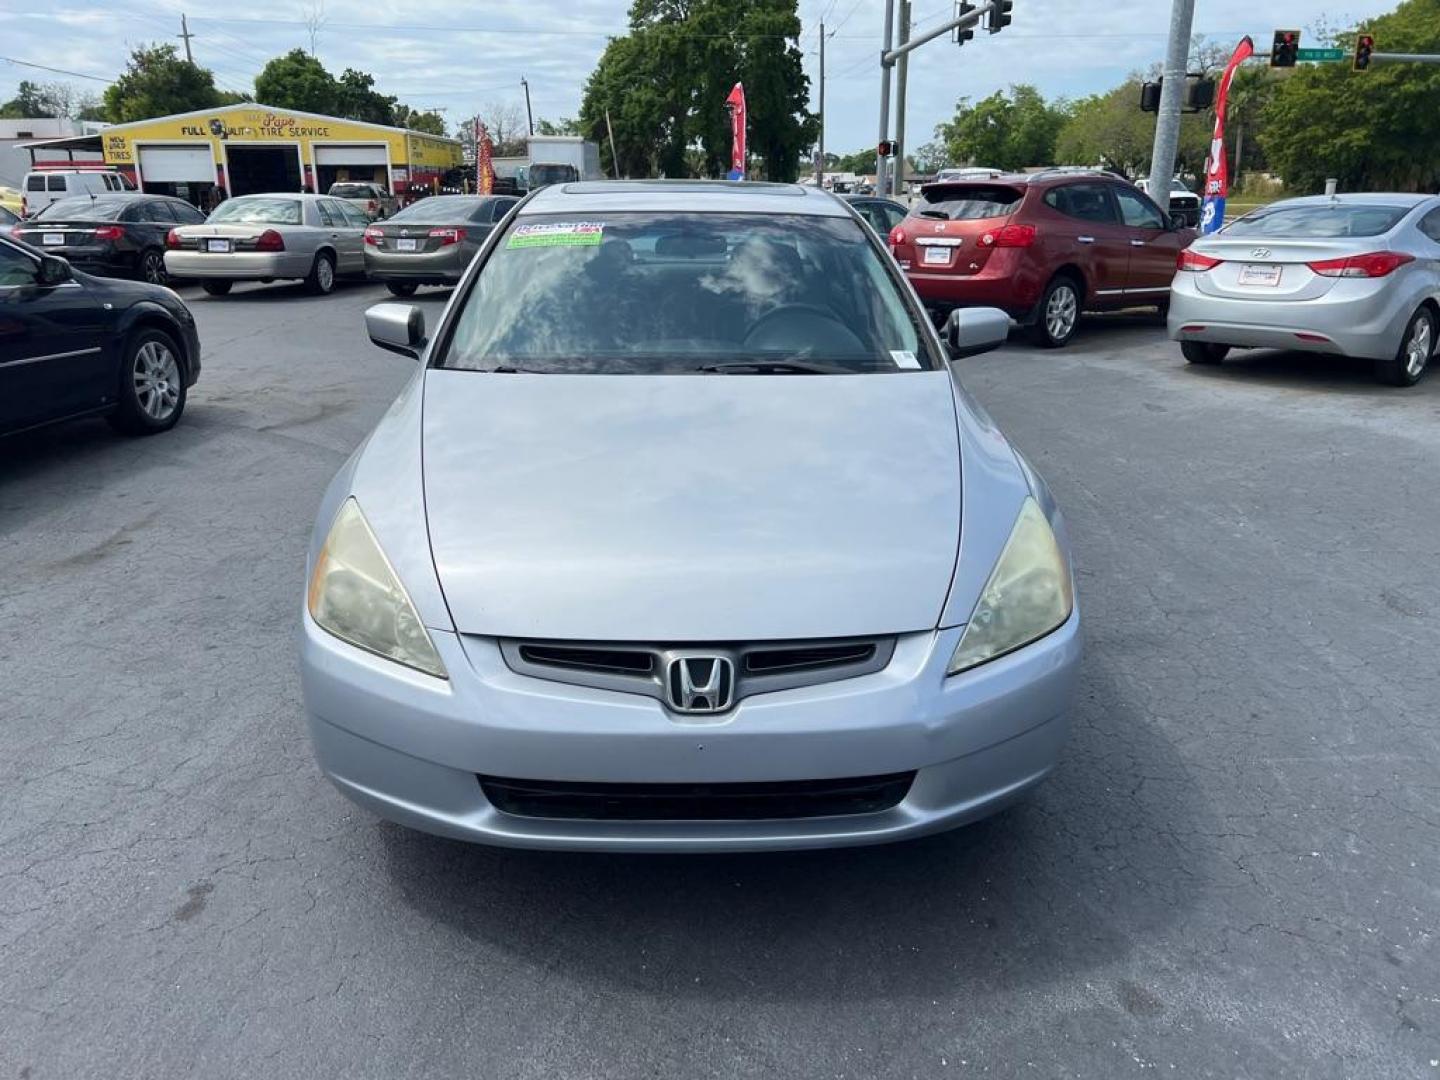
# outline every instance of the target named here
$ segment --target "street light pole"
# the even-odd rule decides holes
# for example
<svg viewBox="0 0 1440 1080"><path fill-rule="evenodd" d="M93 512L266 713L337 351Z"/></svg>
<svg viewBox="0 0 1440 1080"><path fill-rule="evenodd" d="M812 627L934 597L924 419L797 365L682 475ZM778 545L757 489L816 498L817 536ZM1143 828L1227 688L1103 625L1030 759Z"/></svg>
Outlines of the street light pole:
<svg viewBox="0 0 1440 1080"><path fill-rule="evenodd" d="M816 166L816 186L822 189L825 166L825 51L826 37L825 26L822 20L819 26L819 121L818 158Z"/></svg>
<svg viewBox="0 0 1440 1080"><path fill-rule="evenodd" d="M528 82L523 75L520 81L524 91L526 105L528 129L528 133L533 136L535 134L533 117Z"/></svg>
<svg viewBox="0 0 1440 1080"><path fill-rule="evenodd" d="M891 70L894 60L887 58L892 49L894 21L894 0L886 0L882 41L880 111L876 161L877 165L876 182L876 193L883 193L887 188L887 161L879 152L878 144L887 140L890 117L890 100Z"/></svg>
<svg viewBox="0 0 1440 1080"><path fill-rule="evenodd" d="M1181 117L1195 0L1172 0L1170 30L1147 187L1152 199L1167 198L1173 178L1175 158L1179 140Z"/></svg>
<svg viewBox="0 0 1440 1080"><path fill-rule="evenodd" d="M899 195L903 193L905 168L906 108L908 65L908 53L902 53L897 64L896 126L894 167L890 194ZM911 0L900 0L899 18L900 22L898 44L901 49L908 43L911 27Z"/></svg>

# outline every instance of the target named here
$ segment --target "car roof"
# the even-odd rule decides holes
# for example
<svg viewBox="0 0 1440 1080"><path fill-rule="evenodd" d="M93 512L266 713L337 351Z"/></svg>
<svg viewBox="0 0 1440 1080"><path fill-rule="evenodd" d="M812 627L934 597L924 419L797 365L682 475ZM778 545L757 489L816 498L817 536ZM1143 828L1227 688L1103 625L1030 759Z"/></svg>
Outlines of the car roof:
<svg viewBox="0 0 1440 1080"><path fill-rule="evenodd" d="M980 186L999 184L1017 186L1044 186L1070 182L1099 180L1129 185L1129 181L1117 174L1099 169L1085 169L1062 167L1027 173L992 173L985 175L965 176L931 182L922 186L922 191L930 188L965 185Z"/></svg>
<svg viewBox="0 0 1440 1080"><path fill-rule="evenodd" d="M775 214L846 217L850 212L835 195L812 186L752 181L672 180L622 180L614 181L582 181L548 186L533 193L521 207L520 214L656 211Z"/></svg>
<svg viewBox="0 0 1440 1080"><path fill-rule="evenodd" d="M1321 195L1300 197L1282 200L1270 204L1271 208L1281 206L1316 206L1336 204L1343 205L1387 206L1412 208L1434 199L1436 195L1409 193L1356 193L1339 194L1332 196Z"/></svg>

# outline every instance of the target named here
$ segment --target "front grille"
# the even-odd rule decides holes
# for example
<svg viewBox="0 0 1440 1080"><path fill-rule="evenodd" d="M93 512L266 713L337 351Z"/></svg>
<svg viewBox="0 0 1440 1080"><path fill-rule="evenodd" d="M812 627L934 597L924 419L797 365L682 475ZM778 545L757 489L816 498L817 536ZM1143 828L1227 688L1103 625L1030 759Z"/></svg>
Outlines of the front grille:
<svg viewBox="0 0 1440 1080"><path fill-rule="evenodd" d="M876 813L895 807L907 794L916 773L912 772L829 780L699 784L630 784L542 781L478 776L485 798L501 813L527 818L611 821L751 821L823 818Z"/></svg>
<svg viewBox="0 0 1440 1080"><path fill-rule="evenodd" d="M507 665L516 673L547 680L655 697L675 709L677 700L675 660L685 657L702 661L692 678L706 678L705 658L729 660L735 683L723 697L725 710L747 696L814 685L862 676L884 669L894 652L895 637L742 643L628 643L531 640L527 641L502 640L499 644Z"/></svg>

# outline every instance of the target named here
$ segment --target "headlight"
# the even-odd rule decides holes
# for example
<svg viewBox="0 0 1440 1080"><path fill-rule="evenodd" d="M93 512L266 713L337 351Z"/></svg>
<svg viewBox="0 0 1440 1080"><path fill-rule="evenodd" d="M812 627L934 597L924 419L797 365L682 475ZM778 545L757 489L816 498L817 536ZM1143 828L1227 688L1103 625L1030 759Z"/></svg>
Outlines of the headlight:
<svg viewBox="0 0 1440 1080"><path fill-rule="evenodd" d="M956 674L1016 649L1049 633L1068 620L1073 606L1073 589L1068 567L1046 517L1033 498L1027 496L1011 534L947 667L947 674Z"/></svg>
<svg viewBox="0 0 1440 1080"><path fill-rule="evenodd" d="M308 590L308 610L317 624L333 635L356 646L438 678L448 678L446 670L411 601L378 544L354 499L349 497L338 514L317 559Z"/></svg>

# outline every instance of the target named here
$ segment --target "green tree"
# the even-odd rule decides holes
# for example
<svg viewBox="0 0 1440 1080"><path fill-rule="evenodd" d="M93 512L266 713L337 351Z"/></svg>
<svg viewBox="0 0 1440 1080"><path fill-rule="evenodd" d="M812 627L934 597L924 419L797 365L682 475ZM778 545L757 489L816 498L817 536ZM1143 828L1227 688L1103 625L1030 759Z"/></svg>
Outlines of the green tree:
<svg viewBox="0 0 1440 1080"><path fill-rule="evenodd" d="M32 81L23 80L18 84L16 97L0 105L0 118L46 118L60 115L52 96L46 93L44 87Z"/></svg>
<svg viewBox="0 0 1440 1080"><path fill-rule="evenodd" d="M371 75L348 67L336 82L336 115L359 121L391 126L395 124L396 97L381 94L374 89L375 81Z"/></svg>
<svg viewBox="0 0 1440 1080"><path fill-rule="evenodd" d="M536 121L535 126L536 134L548 136L572 136L580 134L578 122L571 118L560 118L556 122L543 118Z"/></svg>
<svg viewBox="0 0 1440 1080"><path fill-rule="evenodd" d="M394 124L399 127L443 137L448 133L444 117L437 112L416 110L405 104L396 104L394 108Z"/></svg>
<svg viewBox="0 0 1440 1080"><path fill-rule="evenodd" d="M1037 89L1027 83L1011 86L1009 94L1000 90L972 106L963 97L957 104L955 118L936 127L936 137L951 160L1012 170L1054 163L1057 136L1065 122L1065 109L1050 106Z"/></svg>
<svg viewBox="0 0 1440 1080"><path fill-rule="evenodd" d="M1428 64L1383 64L1365 72L1352 72L1347 64L1326 64L1300 67L1278 83L1264 111L1259 139L1272 165L1294 190L1320 190L1328 176L1338 178L1342 190L1382 189L1433 190L1440 182L1440 68ZM1403 0L1392 13L1370 20L1367 27L1385 52L1440 53L1440 0ZM1336 44L1348 50L1353 47L1355 31L1336 35Z"/></svg>
<svg viewBox="0 0 1440 1080"><path fill-rule="evenodd" d="M337 111L340 94L340 86L317 58L297 47L284 55L270 60L255 79L255 96L257 102L278 108L332 115Z"/></svg>
<svg viewBox="0 0 1440 1080"><path fill-rule="evenodd" d="M133 50L125 70L104 92L103 99L106 118L113 124L217 107L226 99L215 87L213 73L179 57L175 47L169 43L147 47L141 45Z"/></svg>
<svg viewBox="0 0 1440 1080"><path fill-rule="evenodd" d="M1072 104L1055 143L1055 159L1062 164L1104 166L1135 177L1147 174L1154 140L1155 116L1139 109L1141 81L1137 75L1107 93L1090 96ZM1180 141L1177 151L1177 173L1198 175L1202 172L1213 126L1213 116L1205 113L1182 116Z"/></svg>
<svg viewBox="0 0 1440 1080"><path fill-rule="evenodd" d="M922 145L916 149L911 156L911 164L914 170L921 174L933 174L953 164L949 151L943 141L938 139Z"/></svg>

